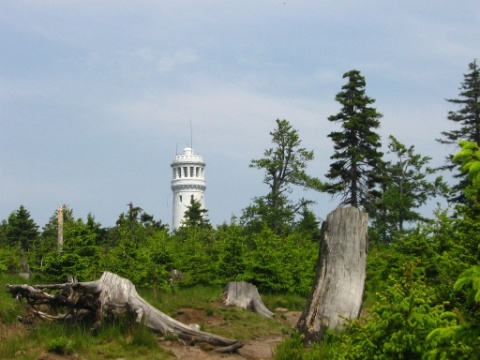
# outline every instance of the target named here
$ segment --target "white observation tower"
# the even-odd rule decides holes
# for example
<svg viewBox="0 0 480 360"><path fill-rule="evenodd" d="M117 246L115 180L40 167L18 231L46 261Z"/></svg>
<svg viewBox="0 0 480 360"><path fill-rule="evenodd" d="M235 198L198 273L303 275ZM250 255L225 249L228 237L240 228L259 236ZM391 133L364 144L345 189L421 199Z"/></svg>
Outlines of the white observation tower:
<svg viewBox="0 0 480 360"><path fill-rule="evenodd" d="M194 154L192 147L187 147L183 149L183 154L175 156L171 165L172 169L172 176L171 187L173 194L173 213L172 226L174 230L180 227L184 218L184 214L193 199L201 203L201 209L205 209L205 200L204 195L206 188L206 183L204 173L205 163L201 155Z"/></svg>

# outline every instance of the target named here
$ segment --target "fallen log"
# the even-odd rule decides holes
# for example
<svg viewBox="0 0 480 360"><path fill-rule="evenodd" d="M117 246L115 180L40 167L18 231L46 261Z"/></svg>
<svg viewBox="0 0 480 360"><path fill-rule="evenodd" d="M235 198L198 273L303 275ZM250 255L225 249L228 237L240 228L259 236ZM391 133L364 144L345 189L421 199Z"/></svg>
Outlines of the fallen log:
<svg viewBox="0 0 480 360"><path fill-rule="evenodd" d="M252 284L243 281L241 282L229 282L225 288L223 295L223 304L227 306L236 306L241 307L270 318L274 316L274 315L264 304L262 300L256 287Z"/></svg>
<svg viewBox="0 0 480 360"><path fill-rule="evenodd" d="M322 340L327 329L340 329L346 319L354 319L358 317L361 306L366 274L366 267L368 220L368 215L353 207L338 208L329 214L326 220L322 225L322 235L319 258L314 283L307 305L298 321L296 328L302 334L307 345L313 342L318 342Z"/></svg>
<svg viewBox="0 0 480 360"><path fill-rule="evenodd" d="M168 316L145 301L137 292L132 282L111 272L104 272L98 281L41 285L7 285L7 290L18 300L25 298L34 309L34 313L41 318L53 320L81 319L88 315L93 315L96 321L95 325L96 329L105 318L122 316L129 312L134 313L136 322L142 322L150 329L161 334L173 334L179 338L192 344L199 343L207 343L211 345L220 347L229 351L233 351L243 346L240 342L213 334L194 329ZM54 308L65 308L67 312L57 315L47 314L36 309L38 304L47 304ZM56 293L50 293L51 290L56 290Z"/></svg>

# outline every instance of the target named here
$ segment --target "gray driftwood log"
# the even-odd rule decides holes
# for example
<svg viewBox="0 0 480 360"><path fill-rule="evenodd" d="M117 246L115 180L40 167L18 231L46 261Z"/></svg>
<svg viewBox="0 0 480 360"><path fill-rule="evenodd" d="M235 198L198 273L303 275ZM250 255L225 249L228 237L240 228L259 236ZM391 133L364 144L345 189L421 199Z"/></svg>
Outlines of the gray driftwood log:
<svg viewBox="0 0 480 360"><path fill-rule="evenodd" d="M317 266L315 279L308 302L297 324L297 328L303 336L306 344L321 341L327 329L340 329L345 319L354 319L358 317L361 308L366 272L366 266L368 219L368 215L353 207L338 208L329 214L326 220L322 225L322 234L319 258Z"/></svg>
<svg viewBox="0 0 480 360"><path fill-rule="evenodd" d="M274 315L264 304L255 285L243 281L241 282L229 282L225 288L223 295L223 304L227 306L236 306L253 311L254 312L270 318L274 316Z"/></svg>
<svg viewBox="0 0 480 360"><path fill-rule="evenodd" d="M7 290L18 300L25 298L32 305L35 315L43 319L56 320L81 320L86 316L94 316L97 327L104 318L122 316L128 312L133 312L137 321L143 323L152 330L164 334L174 334L179 338L190 343L207 343L218 347L216 351L233 351L243 346L240 342L209 333L197 330L170 317L152 306L138 294L132 282L111 272L104 272L99 280L88 282L83 282L46 285L7 285ZM53 315L37 310L37 305L46 304L54 308L63 308L67 310L64 314ZM55 289L57 293L50 293Z"/></svg>

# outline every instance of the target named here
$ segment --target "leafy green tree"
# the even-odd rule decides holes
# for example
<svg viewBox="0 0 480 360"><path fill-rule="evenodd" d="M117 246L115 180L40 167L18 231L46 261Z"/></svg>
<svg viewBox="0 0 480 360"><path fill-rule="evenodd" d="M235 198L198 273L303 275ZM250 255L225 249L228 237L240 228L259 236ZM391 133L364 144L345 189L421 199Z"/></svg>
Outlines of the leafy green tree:
<svg viewBox="0 0 480 360"><path fill-rule="evenodd" d="M246 269L245 257L248 250L246 245L248 243L242 227L236 224L232 224L228 225L224 224L217 229L220 243L223 244L221 252L220 264L219 269L220 273L223 278L223 282L227 283L231 281L239 281L244 280L243 275Z"/></svg>
<svg viewBox="0 0 480 360"><path fill-rule="evenodd" d="M216 235L216 231L210 226L183 226L176 230L172 235L172 242L176 244L174 252L174 267L186 274L186 278L182 280L182 284L186 286L191 286L196 284L209 285L218 285L219 264L221 255L222 247Z"/></svg>
<svg viewBox="0 0 480 360"><path fill-rule="evenodd" d="M23 270L20 267L21 262L20 255L15 248L0 246L0 274L5 273L10 273L8 274L17 273Z"/></svg>
<svg viewBox="0 0 480 360"><path fill-rule="evenodd" d="M378 196L377 186L380 182L382 159L383 154L379 150L381 146L380 137L375 131L380 125L381 114L372 106L374 100L366 95L365 88L366 84L365 79L358 70L351 70L342 76L347 79L347 83L342 87L342 91L337 94L335 99L342 105L340 112L329 117L328 121L340 123L342 127L342 131L333 131L328 135L334 143L334 153L330 158L335 161L331 164L326 177L332 181L327 184L326 190L330 195L342 195L341 205L349 205L370 211Z"/></svg>
<svg viewBox="0 0 480 360"><path fill-rule="evenodd" d="M286 270L284 258L284 240L271 229L265 225L262 231L251 234L250 245L250 251L246 254L245 259L247 265L245 272L245 280L254 284L261 290L286 291L292 287L293 283L292 273Z"/></svg>
<svg viewBox="0 0 480 360"><path fill-rule="evenodd" d="M167 272L166 268L171 262L171 254L166 245L168 235L163 231L147 236L136 244L131 237L123 239L116 245L108 249L101 260L101 267L105 270L111 271L130 280L137 286L145 287L162 288L166 286L167 280Z"/></svg>
<svg viewBox="0 0 480 360"><path fill-rule="evenodd" d="M65 281L70 275L81 281L93 280L100 277L102 270L99 268L100 248L97 244L97 235L81 218L73 221L64 222L64 245L60 254L56 250L52 251L45 256L44 265L41 269L42 275L49 279L54 279L58 281Z"/></svg>
<svg viewBox="0 0 480 360"><path fill-rule="evenodd" d="M433 168L427 166L432 158L415 153L414 145L407 147L398 141L392 134L389 138L388 153L394 155L394 160L386 162L384 166L384 180L380 197L371 216L373 220L373 227L379 240L387 243L392 241L398 234L403 232L406 223L420 221L424 222L428 220L421 215L418 210L430 198L447 192L447 186L440 176L432 180L428 179L436 172Z"/></svg>
<svg viewBox="0 0 480 360"><path fill-rule="evenodd" d="M71 276L76 278L81 281L93 280L99 277L103 269L100 268L101 249L99 245L100 241L100 237L104 235L100 224L96 223L93 216L89 213L87 223L80 218L76 219L73 210L64 204L63 209L63 246L60 252L57 246L58 232L58 209L52 216L47 224L44 226L42 236L36 244L34 260L34 264L35 272L46 280L64 281Z"/></svg>
<svg viewBox="0 0 480 360"><path fill-rule="evenodd" d="M268 185L270 190L268 195L254 199L254 204L244 211L243 220L260 223L265 222L279 233L284 225L292 222L295 214L306 204L311 202L302 198L296 206L285 196L292 191L292 186L298 186L306 188L320 189L321 185L319 180L306 173L307 162L314 159L314 153L302 147L298 131L286 120L276 119L276 129L270 133L272 140L273 147L266 149L263 158L252 160L249 166L253 168L265 170L264 183Z"/></svg>
<svg viewBox="0 0 480 360"><path fill-rule="evenodd" d="M463 140L459 142L461 149L453 158L454 162L460 165L460 169L467 177L469 181L469 185L464 188L465 195L472 201L474 206L478 207L480 203L480 148L476 142L472 141Z"/></svg>
<svg viewBox="0 0 480 360"><path fill-rule="evenodd" d="M457 111L449 111L447 119L455 123L456 129L441 132L443 138L437 139L438 142L449 145L456 144L461 140L471 141L480 144L480 69L475 59L469 66L469 72L463 75L465 76L460 88L459 98L455 99L447 99L447 101L459 107ZM442 170L456 171L454 178L458 179L458 183L452 186L456 193L451 199L454 202L465 202L463 190L469 183L468 179L460 169L458 164L452 161L453 154L446 157L446 165L439 168Z"/></svg>
<svg viewBox="0 0 480 360"><path fill-rule="evenodd" d="M20 254L17 248L11 246L7 240L7 221L3 219L0 223L0 274L5 273L17 273L21 271L20 266L21 261L20 258Z"/></svg>

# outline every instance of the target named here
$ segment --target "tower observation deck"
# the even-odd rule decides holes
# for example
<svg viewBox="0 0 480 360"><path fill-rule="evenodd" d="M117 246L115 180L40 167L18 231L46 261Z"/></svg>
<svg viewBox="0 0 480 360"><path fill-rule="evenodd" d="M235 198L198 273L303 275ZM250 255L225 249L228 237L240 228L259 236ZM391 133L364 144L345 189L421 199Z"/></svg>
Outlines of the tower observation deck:
<svg viewBox="0 0 480 360"><path fill-rule="evenodd" d="M184 218L184 214L190 204L192 199L200 202L202 210L205 208L205 193L206 187L205 174L204 170L206 165L201 155L194 154L193 149L189 147L183 148L183 154L175 156L171 165L172 169L172 176L171 187L173 194L172 228L176 229L180 227Z"/></svg>

